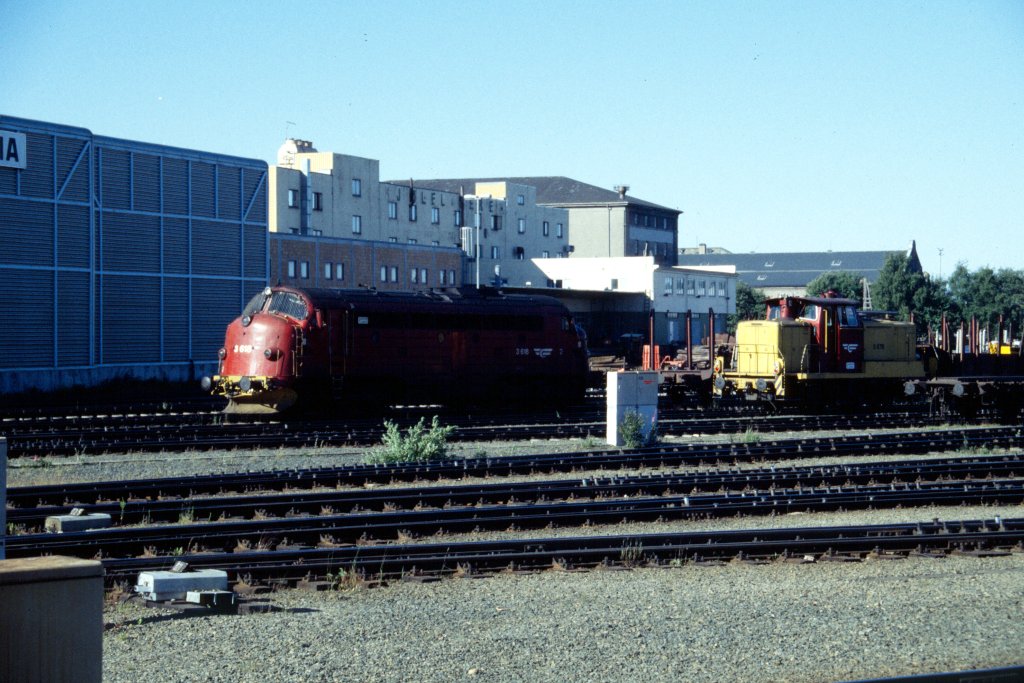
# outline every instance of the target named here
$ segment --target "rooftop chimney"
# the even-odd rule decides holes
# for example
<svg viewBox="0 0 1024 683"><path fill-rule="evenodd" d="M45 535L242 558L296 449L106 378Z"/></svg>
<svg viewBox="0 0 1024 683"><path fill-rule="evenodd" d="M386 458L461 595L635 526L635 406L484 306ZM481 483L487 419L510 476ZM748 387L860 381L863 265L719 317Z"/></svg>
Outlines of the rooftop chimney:
<svg viewBox="0 0 1024 683"><path fill-rule="evenodd" d="M626 194L629 189L629 185L619 185L614 187L615 191L618 192L620 199L624 199Z"/></svg>

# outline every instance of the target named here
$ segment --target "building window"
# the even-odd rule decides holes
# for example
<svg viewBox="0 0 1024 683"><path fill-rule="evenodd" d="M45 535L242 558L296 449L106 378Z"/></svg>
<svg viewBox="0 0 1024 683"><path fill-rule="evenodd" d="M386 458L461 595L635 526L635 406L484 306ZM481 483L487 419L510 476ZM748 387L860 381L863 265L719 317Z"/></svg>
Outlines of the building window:
<svg viewBox="0 0 1024 683"><path fill-rule="evenodd" d="M676 295L683 295L685 288L685 278L677 277L675 285L675 291Z"/></svg>
<svg viewBox="0 0 1024 683"><path fill-rule="evenodd" d="M547 236L549 236L550 232L550 226L548 221L543 221L542 224L542 235L546 237Z"/></svg>
<svg viewBox="0 0 1024 683"><path fill-rule="evenodd" d="M514 252L516 259L521 261L525 259L525 249L522 247L516 247Z"/></svg>
<svg viewBox="0 0 1024 683"><path fill-rule="evenodd" d="M462 223L462 209L455 209L454 214L454 227L461 227Z"/></svg>
<svg viewBox="0 0 1024 683"><path fill-rule="evenodd" d="M309 279L309 262L304 261L299 264L300 266L300 277L303 279Z"/></svg>
<svg viewBox="0 0 1024 683"><path fill-rule="evenodd" d="M673 292L673 277L666 277L664 283L665 287L664 292L665 295L671 295Z"/></svg>
<svg viewBox="0 0 1024 683"><path fill-rule="evenodd" d="M693 296L695 291L694 288L694 280L688 278L686 285L686 292L688 296Z"/></svg>
<svg viewBox="0 0 1024 683"><path fill-rule="evenodd" d="M352 194L353 196L360 197L361 195L361 179L357 178L352 178L351 184Z"/></svg>
<svg viewBox="0 0 1024 683"><path fill-rule="evenodd" d="M522 194L518 194L517 197L517 204L520 205L524 205L525 203L525 196Z"/></svg>
<svg viewBox="0 0 1024 683"><path fill-rule="evenodd" d="M662 228L664 229L668 229L668 221L667 217L662 217Z"/></svg>
<svg viewBox="0 0 1024 683"><path fill-rule="evenodd" d="M397 219L398 213L398 206L397 202L393 201L389 201L387 206L388 210L388 219Z"/></svg>
<svg viewBox="0 0 1024 683"><path fill-rule="evenodd" d="M420 268L420 281L423 285L428 283L428 269L424 268Z"/></svg>
<svg viewBox="0 0 1024 683"><path fill-rule="evenodd" d="M542 250L542 258L548 258L550 257L550 253L548 250L544 250L543 252Z"/></svg>
<svg viewBox="0 0 1024 683"><path fill-rule="evenodd" d="M321 231L323 230L316 229L312 230L312 235L315 236L322 236L323 232Z"/></svg>
<svg viewBox="0 0 1024 683"><path fill-rule="evenodd" d="M526 223L525 218L518 218L518 234L524 234L525 232Z"/></svg>
<svg viewBox="0 0 1024 683"><path fill-rule="evenodd" d="M501 226L500 215L490 215L490 225L491 229L496 231L500 230Z"/></svg>
<svg viewBox="0 0 1024 683"><path fill-rule="evenodd" d="M416 284L418 283L418 269L414 266L410 271L410 277L411 283Z"/></svg>
<svg viewBox="0 0 1024 683"><path fill-rule="evenodd" d="M408 244L417 244L418 242L419 241L415 238L408 238Z"/></svg>
<svg viewBox="0 0 1024 683"><path fill-rule="evenodd" d="M344 263L336 263L335 266L335 279L340 281L344 279Z"/></svg>
<svg viewBox="0 0 1024 683"><path fill-rule="evenodd" d="M387 282L387 266L381 266L380 269L380 282Z"/></svg>
<svg viewBox="0 0 1024 683"><path fill-rule="evenodd" d="M439 272L439 284L443 286L447 284L446 279L447 275L447 271L442 268Z"/></svg>
<svg viewBox="0 0 1024 683"><path fill-rule="evenodd" d="M298 228L290 228L290 233L293 234L300 234L300 229Z"/></svg>
<svg viewBox="0 0 1024 683"><path fill-rule="evenodd" d="M412 203L409 207L409 220L413 222L417 221L417 205Z"/></svg>
<svg viewBox="0 0 1024 683"><path fill-rule="evenodd" d="M296 278L296 271L297 263L293 260L289 260L287 263L287 277L292 278Z"/></svg>
<svg viewBox="0 0 1024 683"><path fill-rule="evenodd" d="M318 192L313 192L313 211L323 211L322 193Z"/></svg>
<svg viewBox="0 0 1024 683"><path fill-rule="evenodd" d="M299 204L299 190L289 189L288 192L288 208L298 208Z"/></svg>
<svg viewBox="0 0 1024 683"><path fill-rule="evenodd" d="M361 234L362 232L361 216L357 215L352 215L352 234Z"/></svg>
<svg viewBox="0 0 1024 683"><path fill-rule="evenodd" d="M431 242L432 246L440 246L440 244L438 240L432 240Z"/></svg>
<svg viewBox="0 0 1024 683"><path fill-rule="evenodd" d="M391 282L396 283L398 282L398 268L395 266L390 266L390 278Z"/></svg>
<svg viewBox="0 0 1024 683"><path fill-rule="evenodd" d="M391 243L397 243L397 237L393 236L392 236L388 238L388 242Z"/></svg>
<svg viewBox="0 0 1024 683"><path fill-rule="evenodd" d="M327 261L324 266L324 279L331 280L333 276L333 264Z"/></svg>
<svg viewBox="0 0 1024 683"><path fill-rule="evenodd" d="M726 296L726 288L724 282L717 282L717 292L719 297L723 297Z"/></svg>
<svg viewBox="0 0 1024 683"><path fill-rule="evenodd" d="M702 280L698 282L697 295L700 296L704 296L706 293L706 281Z"/></svg>
<svg viewBox="0 0 1024 683"><path fill-rule="evenodd" d="M437 226L440 222L440 210L436 207L431 207L431 223Z"/></svg>
<svg viewBox="0 0 1024 683"><path fill-rule="evenodd" d="M449 284L453 285L456 283L455 276L455 270L453 270L455 269L449 270Z"/></svg>
<svg viewBox="0 0 1024 683"><path fill-rule="evenodd" d="M563 230L563 224L561 223L556 223L556 237L559 238L563 238L564 233Z"/></svg>
<svg viewBox="0 0 1024 683"><path fill-rule="evenodd" d="M491 246L491 260L500 260L500 246Z"/></svg>

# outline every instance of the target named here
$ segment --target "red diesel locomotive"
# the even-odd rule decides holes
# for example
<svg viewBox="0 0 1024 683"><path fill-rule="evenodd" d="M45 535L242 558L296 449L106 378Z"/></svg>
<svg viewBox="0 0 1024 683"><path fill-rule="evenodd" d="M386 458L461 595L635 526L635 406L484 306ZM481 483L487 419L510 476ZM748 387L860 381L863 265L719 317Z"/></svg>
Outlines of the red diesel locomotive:
<svg viewBox="0 0 1024 683"><path fill-rule="evenodd" d="M587 350L565 305L548 296L508 295L492 290L455 289L417 293L395 293L366 290L332 290L267 287L250 301L239 318L228 325L217 376L203 378L204 389L229 398L227 412L274 413L293 407L316 408L332 401L355 405L502 403L514 401L565 405L582 399L587 379Z"/></svg>

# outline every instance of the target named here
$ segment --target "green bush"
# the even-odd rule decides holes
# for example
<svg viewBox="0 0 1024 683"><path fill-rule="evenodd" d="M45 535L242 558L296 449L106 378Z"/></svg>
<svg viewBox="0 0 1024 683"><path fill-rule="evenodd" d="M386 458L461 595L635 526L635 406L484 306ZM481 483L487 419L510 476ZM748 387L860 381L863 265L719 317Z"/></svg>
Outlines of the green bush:
<svg viewBox="0 0 1024 683"><path fill-rule="evenodd" d="M372 452L369 459L371 463L387 464L394 463L435 461L444 459L447 454L447 440L456 429L452 426L441 426L438 417L434 416L429 430L425 427L423 418L415 425L409 428L403 437L397 424L390 421L384 421L385 432L382 438L382 447Z"/></svg>
<svg viewBox="0 0 1024 683"><path fill-rule="evenodd" d="M623 442L624 447L632 449L654 444L657 440L657 434L656 425L651 429L650 433L645 436L644 431L645 424L642 416L638 412L630 410L626 412L619 426L619 432Z"/></svg>

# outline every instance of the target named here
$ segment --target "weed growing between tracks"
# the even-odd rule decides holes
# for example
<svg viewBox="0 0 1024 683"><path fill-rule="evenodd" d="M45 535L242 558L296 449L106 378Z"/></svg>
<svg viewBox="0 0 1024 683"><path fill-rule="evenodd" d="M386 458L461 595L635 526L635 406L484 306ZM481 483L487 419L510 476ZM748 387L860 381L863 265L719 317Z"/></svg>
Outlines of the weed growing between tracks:
<svg viewBox="0 0 1024 683"><path fill-rule="evenodd" d="M448 439L457 429L453 426L441 426L438 416L434 415L429 431L425 426L423 417L402 436L397 424L388 420L384 422L385 432L382 438L383 447L372 452L368 461L375 464L384 464L414 462L426 462L442 460L447 456Z"/></svg>

